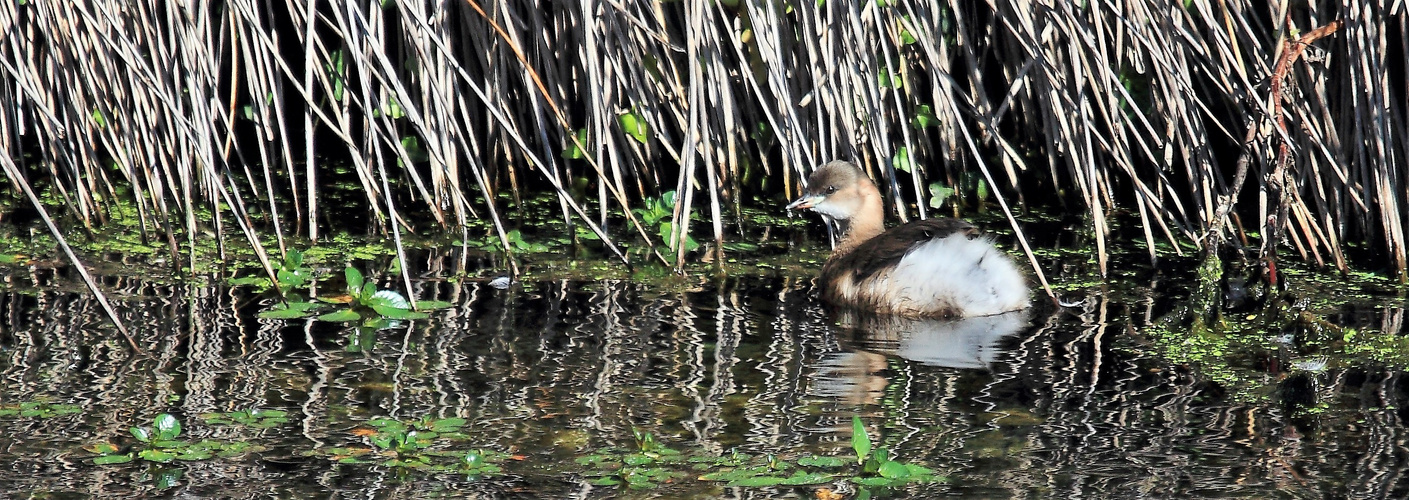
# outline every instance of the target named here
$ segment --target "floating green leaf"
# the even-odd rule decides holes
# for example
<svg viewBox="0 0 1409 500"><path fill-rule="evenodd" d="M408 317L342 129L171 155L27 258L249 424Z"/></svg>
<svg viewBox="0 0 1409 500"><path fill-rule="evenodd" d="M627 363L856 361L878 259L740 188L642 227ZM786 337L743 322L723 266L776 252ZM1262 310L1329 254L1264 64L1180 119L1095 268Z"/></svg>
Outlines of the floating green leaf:
<svg viewBox="0 0 1409 500"><path fill-rule="evenodd" d="M124 454L120 455L105 455L93 458L92 462L97 465L106 465L128 463L134 460L133 456L129 454Z"/></svg>
<svg viewBox="0 0 1409 500"><path fill-rule="evenodd" d="M147 449L139 452L138 456L143 459L151 462L170 463L176 459L176 454L171 452L158 449Z"/></svg>
<svg viewBox="0 0 1409 500"><path fill-rule="evenodd" d="M322 307L322 304L307 302L290 302L276 304L268 310L259 312L257 317L269 319L294 319L308 316L314 310Z"/></svg>
<svg viewBox="0 0 1409 500"><path fill-rule="evenodd" d="M833 457L825 457L809 455L798 459L797 464L801 466L834 468L846 465L845 461L839 458Z"/></svg>
<svg viewBox="0 0 1409 500"><path fill-rule="evenodd" d="M806 485L826 483L832 481L835 477L830 474L814 473L810 472L798 471L784 480L781 484L792 485Z"/></svg>
<svg viewBox="0 0 1409 500"><path fill-rule="evenodd" d="M317 317L318 320L330 322L345 322L356 321L362 318L360 315L354 311L347 309L325 314Z"/></svg>
<svg viewBox="0 0 1409 500"><path fill-rule="evenodd" d="M892 461L886 461L880 465L878 472L882 477L894 479L904 479L910 476L909 470L903 463Z"/></svg>
<svg viewBox="0 0 1409 500"><path fill-rule="evenodd" d="M762 487L778 485L784 483L785 479L781 477L771 476L755 476L730 482L727 486L750 487Z"/></svg>

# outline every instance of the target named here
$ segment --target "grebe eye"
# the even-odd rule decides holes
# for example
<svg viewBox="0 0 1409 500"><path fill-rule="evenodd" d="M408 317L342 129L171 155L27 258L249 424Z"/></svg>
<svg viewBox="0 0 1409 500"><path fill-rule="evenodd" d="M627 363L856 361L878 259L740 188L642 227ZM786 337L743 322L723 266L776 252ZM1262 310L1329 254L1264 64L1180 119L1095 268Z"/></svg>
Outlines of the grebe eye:
<svg viewBox="0 0 1409 500"><path fill-rule="evenodd" d="M827 186L825 190L826 195L834 194L837 190L838 189L836 186L832 185L833 186Z"/></svg>

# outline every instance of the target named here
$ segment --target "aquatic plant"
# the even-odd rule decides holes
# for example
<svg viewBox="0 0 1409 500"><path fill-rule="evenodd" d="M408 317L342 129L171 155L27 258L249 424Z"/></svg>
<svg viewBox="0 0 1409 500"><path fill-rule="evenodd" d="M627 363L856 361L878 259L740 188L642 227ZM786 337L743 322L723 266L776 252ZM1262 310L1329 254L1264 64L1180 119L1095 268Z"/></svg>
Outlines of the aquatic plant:
<svg viewBox="0 0 1409 500"><path fill-rule="evenodd" d="M611 448L603 448L591 454L575 459L575 463L590 468L583 475L590 478L589 483L598 486L613 486L624 485L633 489L653 488L661 484L684 478L687 474L676 469L687 460L680 451L657 444L653 434L637 429L633 429L633 436L636 442L636 450L627 451Z"/></svg>
<svg viewBox="0 0 1409 500"><path fill-rule="evenodd" d="M887 449L883 447L872 447L872 443L859 417L853 416L853 429L852 446L858 457L858 463L861 467L860 473L850 479L854 482L864 486L898 486L910 482L925 482L937 480L932 470L918 465L892 460Z"/></svg>
<svg viewBox="0 0 1409 500"><path fill-rule="evenodd" d="M254 409L217 413L203 413L198 416L209 425L235 425L259 428L271 428L288 422L287 412L280 410Z"/></svg>
<svg viewBox="0 0 1409 500"><path fill-rule="evenodd" d="M643 207L631 210L640 218L643 225L649 228L653 227L658 229L658 235L661 241L672 250L676 250L678 245L683 245L685 252L693 251L700 246L689 234L683 231L677 232L677 225L675 221L676 217L672 210L677 206L676 191L667 191L658 198L648 197L642 200Z"/></svg>
<svg viewBox="0 0 1409 500"><path fill-rule="evenodd" d="M453 472L474 476L493 476L503 472L501 464L506 460L522 460L523 457L481 448L463 449L451 447L450 443L469 438L461 431L468 421L458 417L403 420L380 417L366 421L366 426L354 430L354 434L363 437L371 447L338 447L304 452L304 456L322 456L342 464L375 464L400 470L424 470L438 472Z"/></svg>
<svg viewBox="0 0 1409 500"><path fill-rule="evenodd" d="M125 463L140 459L148 462L169 463L176 461L190 461L205 460L218 457L224 458L238 456L248 452L262 450L261 446L245 442L236 442L205 439L195 442L179 439L183 430L178 418L163 412L155 417L151 426L133 426L128 431L139 442L130 450L125 452L116 445L105 441L96 442L85 446L85 450L97 454L92 460L94 464L105 465Z"/></svg>
<svg viewBox="0 0 1409 500"><path fill-rule="evenodd" d="M426 313L414 310L411 303L401 294L391 290L379 290L373 282L366 280L360 271L352 267L347 267L344 272L346 280L346 295L337 297L322 297L318 299L331 304L346 304L346 308L319 316L318 320L334 322L358 321L365 318L380 318L396 320L422 319L428 317ZM419 301L417 307L422 310L429 310L449 307L450 303L442 301Z"/></svg>
<svg viewBox="0 0 1409 500"><path fill-rule="evenodd" d="M287 297L290 292L302 288L313 279L313 270L307 266L304 260L304 253L295 248L289 248L280 262L272 281L267 277L249 277L228 279L227 283L233 286L249 286L261 290L271 289L277 292L282 296Z"/></svg>
<svg viewBox="0 0 1409 500"><path fill-rule="evenodd" d="M54 403L46 401L28 401L15 404L8 404L0 405L0 418L36 418L45 419L54 417L82 413L82 407L72 404Z"/></svg>
<svg viewBox="0 0 1409 500"><path fill-rule="evenodd" d="M891 459L884 448L872 448L871 441L859 418L854 416L852 444L858 458L848 471L847 461L839 457L808 455L789 460L773 454L754 456L735 450L723 455L680 451L660 445L650 433L633 428L633 435L637 444L637 450L604 448L574 460L577 464L590 468L582 474L590 479L588 483L600 486L624 486L635 489L653 488L663 483L681 480L693 474L700 481L725 482L730 487L799 486L825 484L844 478L863 487L892 487L914 482L926 482L943 480L928 468Z"/></svg>

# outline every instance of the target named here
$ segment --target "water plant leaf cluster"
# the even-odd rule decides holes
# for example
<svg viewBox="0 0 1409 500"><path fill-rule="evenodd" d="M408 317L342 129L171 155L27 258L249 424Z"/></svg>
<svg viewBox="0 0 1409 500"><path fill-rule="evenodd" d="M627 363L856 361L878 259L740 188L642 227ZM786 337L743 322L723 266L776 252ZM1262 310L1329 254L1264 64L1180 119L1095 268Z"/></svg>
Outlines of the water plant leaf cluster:
<svg viewBox="0 0 1409 500"><path fill-rule="evenodd" d="M126 463L137 459L158 463L170 463L176 461L195 461L239 456L249 452L263 450L262 446L246 442L205 439L196 442L180 439L183 429L180 422L174 415L163 413L155 417L151 426L135 426L128 429L131 436L137 440L136 444L126 451L111 442L102 441L89 444L83 449L99 455L92 459L93 463L103 465Z"/></svg>
<svg viewBox="0 0 1409 500"><path fill-rule="evenodd" d="M404 470L423 470L439 472L453 472L474 476L491 476L503 473L501 465L505 460L519 460L523 458L496 451L477 448L463 449L453 446L468 439L462 430L468 421L459 417L401 420L379 417L366 422L366 426L355 429L353 434L364 438L369 447L336 447L305 452L305 456L321 456L341 464L372 464Z"/></svg>
<svg viewBox="0 0 1409 500"><path fill-rule="evenodd" d="M346 294L332 297L319 297L314 301L306 301L295 290L308 285L314 278L313 272L304 264L302 253L290 249L276 275L280 301L258 315L264 319L294 319L308 317L328 305L344 306L340 309L319 315L317 319L330 322L347 322L363 320L383 323L387 320L400 320L423 319L429 316L424 311L449 307L450 303L442 301L418 301L416 311L405 297L396 291L378 289L374 283L366 279L360 270L349 266L343 271L346 282ZM230 281L233 284L269 288L271 284L265 278L244 278Z"/></svg>
<svg viewBox="0 0 1409 500"><path fill-rule="evenodd" d="M675 250L678 243L676 238L672 236L676 230L676 224L674 220L674 210L677 203L675 191L666 191L659 197L647 197L642 200L643 207L631 210L641 219L643 226L657 228L660 239L670 250ZM686 233L679 240L683 241L685 252L693 251L701 245Z"/></svg>
<svg viewBox="0 0 1409 500"><path fill-rule="evenodd" d="M273 428L288 422L287 412L280 410L258 409L252 409L218 413L200 413L199 418L208 424L215 425L245 426L257 428Z"/></svg>
<svg viewBox="0 0 1409 500"><path fill-rule="evenodd" d="M754 456L735 450L723 455L683 452L658 443L652 433L633 428L635 449L602 448L571 461L583 469L563 471L579 474L595 486L647 489L674 482L689 480L720 482L731 487L808 486L846 480L863 487L895 487L914 482L943 481L928 468L891 459L885 449L874 446L859 417L853 417L852 446L856 460L808 454L789 460L774 454ZM452 472L473 478L503 475L505 461L520 461L526 458L499 451L460 446L471 438L464 432L468 421L460 417L404 419L377 417L354 429L352 435L363 440L367 446L341 446L304 451L303 456L320 457L345 465L366 464L392 468L401 471ZM156 416L151 426L133 426L128 431L137 442L127 450L105 440L85 445L95 465L117 465L139 460L160 464L234 457L264 448L251 443L210 440L190 441L181 439L183 426L175 416L165 413ZM206 424L269 428L288 423L286 411L253 409L200 415Z"/></svg>
<svg viewBox="0 0 1409 500"><path fill-rule="evenodd" d="M891 459L886 448L875 448L859 417L853 417L852 446L857 458L853 463L839 457L804 455L791 460L772 454L754 456L733 449L728 454L686 453L658 444L652 434L633 429L637 449L629 450L607 447L576 459L576 463L589 469L583 475L590 478L591 484L602 486L623 486L634 489L654 488L662 484L682 480L692 476L701 481L722 482L731 487L799 486L825 484L844 479L863 487L895 487L914 482L931 482L944 480L928 468Z"/></svg>
<svg viewBox="0 0 1409 500"><path fill-rule="evenodd" d="M82 413L82 407L73 404L53 403L45 401L28 401L15 404L0 405L0 419L7 418L37 418L44 419L73 414Z"/></svg>

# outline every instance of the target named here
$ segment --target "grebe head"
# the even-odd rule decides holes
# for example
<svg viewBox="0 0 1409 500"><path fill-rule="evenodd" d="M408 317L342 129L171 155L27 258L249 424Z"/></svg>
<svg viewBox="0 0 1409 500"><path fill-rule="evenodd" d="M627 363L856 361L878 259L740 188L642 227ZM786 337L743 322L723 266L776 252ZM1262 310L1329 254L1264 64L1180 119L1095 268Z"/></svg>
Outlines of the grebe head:
<svg viewBox="0 0 1409 500"><path fill-rule="evenodd" d="M867 204L878 204L880 201L878 192L871 180L858 168L850 162L842 161L832 161L819 168L809 177L806 189L801 197L786 206L787 210L800 209L809 209L838 221L846 222L869 208Z"/></svg>

